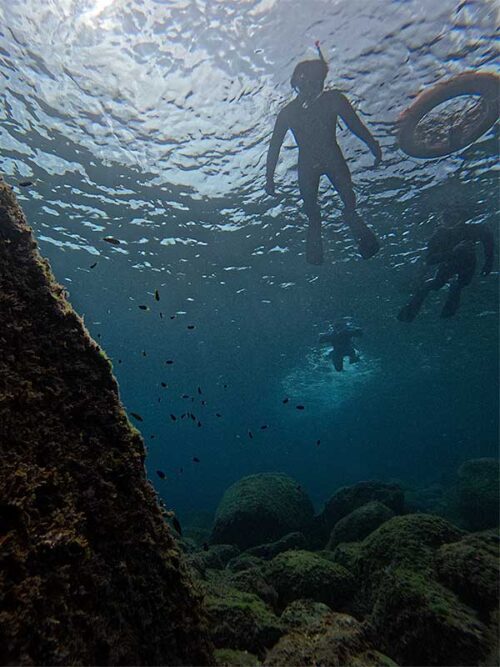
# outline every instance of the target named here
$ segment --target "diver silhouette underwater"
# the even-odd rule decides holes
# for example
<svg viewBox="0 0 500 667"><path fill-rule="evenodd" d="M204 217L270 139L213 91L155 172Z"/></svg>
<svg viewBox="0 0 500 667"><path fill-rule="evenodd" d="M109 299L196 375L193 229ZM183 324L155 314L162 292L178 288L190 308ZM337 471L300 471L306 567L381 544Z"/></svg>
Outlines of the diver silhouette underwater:
<svg viewBox="0 0 500 667"><path fill-rule="evenodd" d="M280 111L276 120L267 155L265 191L271 196L275 195L274 173L283 141L287 131L291 130L299 150L298 167L299 188L308 222L306 249L306 259L308 263L318 265L323 263L323 251L321 227L321 212L317 201L320 178L325 174L339 194L344 205L343 217L357 243L361 256L367 260L379 251L379 243L377 237L356 212L356 199L348 166L336 138L337 117L342 118L348 128L368 146L375 158L374 167L383 159L380 145L360 119L346 97L337 89L323 89L329 68L316 41L319 59L302 61L296 66L291 79L291 85L298 95Z"/></svg>
<svg viewBox="0 0 500 667"><path fill-rule="evenodd" d="M360 327L353 324L350 318L344 318L337 322L325 333L319 334L319 342L328 344L332 346L332 350L329 354L336 371L341 372L344 367L344 358L348 356L350 364L356 363L360 358L357 351L354 347L352 337L360 337L364 334Z"/></svg>
<svg viewBox="0 0 500 667"><path fill-rule="evenodd" d="M439 226L427 243L426 261L427 265L438 265L435 276L424 281L411 299L399 312L398 317L400 321L409 322L413 321L419 312L429 292L440 289L453 278L456 277L450 284L448 295L441 312L441 317L447 318L453 316L457 311L460 304L461 290L471 282L476 268L476 262L475 243L479 241L483 246L485 258L481 274L485 276L491 272L493 264L494 252L494 240L492 230L484 223L470 223L462 221L452 226Z"/></svg>

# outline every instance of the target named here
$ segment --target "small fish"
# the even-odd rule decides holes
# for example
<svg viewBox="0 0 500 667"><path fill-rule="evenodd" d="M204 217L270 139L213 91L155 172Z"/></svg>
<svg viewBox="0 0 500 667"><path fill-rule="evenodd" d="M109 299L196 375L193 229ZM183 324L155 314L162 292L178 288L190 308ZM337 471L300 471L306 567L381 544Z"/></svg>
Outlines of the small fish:
<svg viewBox="0 0 500 667"><path fill-rule="evenodd" d="M170 416L172 421L176 421L177 419L177 417L173 414L171 412Z"/></svg>
<svg viewBox="0 0 500 667"><path fill-rule="evenodd" d="M170 365L174 363L174 361L172 360L167 360L165 363L168 365Z"/></svg>
<svg viewBox="0 0 500 667"><path fill-rule="evenodd" d="M160 319L163 319L163 314L161 311L159 314Z"/></svg>
<svg viewBox="0 0 500 667"><path fill-rule="evenodd" d="M182 531L181 526L177 518L174 516L172 519L172 524L174 528L181 537L182 535Z"/></svg>
<svg viewBox="0 0 500 667"><path fill-rule="evenodd" d="M192 330L196 327L193 325L187 325L187 329L190 330Z"/></svg>
<svg viewBox="0 0 500 667"><path fill-rule="evenodd" d="M215 413L217 418L218 416L219 418L223 416L219 413Z"/></svg>
<svg viewBox="0 0 500 667"><path fill-rule="evenodd" d="M142 356L144 357L148 356L147 355L146 351L142 351Z"/></svg>
<svg viewBox="0 0 500 667"><path fill-rule="evenodd" d="M249 438L252 439L253 439L253 435L251 431L249 429L248 434Z"/></svg>
<svg viewBox="0 0 500 667"><path fill-rule="evenodd" d="M224 384L223 387L225 389L229 386L226 384Z"/></svg>
<svg viewBox="0 0 500 667"><path fill-rule="evenodd" d="M130 415L136 419L138 421L142 422L143 420L142 416L139 414L134 412L130 412Z"/></svg>
<svg viewBox="0 0 500 667"><path fill-rule="evenodd" d="M190 396L186 394L184 394L180 397L184 399L190 398Z"/></svg>
<svg viewBox="0 0 500 667"><path fill-rule="evenodd" d="M155 289L155 294L154 292L155 300L158 301L160 300L160 297L158 289Z"/></svg>
<svg viewBox="0 0 500 667"><path fill-rule="evenodd" d="M153 435L152 433L150 436L150 439L154 439L155 437L154 433Z"/></svg>
<svg viewBox="0 0 500 667"><path fill-rule="evenodd" d="M118 364L121 364L122 362L122 361L120 358L118 361Z"/></svg>
<svg viewBox="0 0 500 667"><path fill-rule="evenodd" d="M162 387L166 388L168 385L164 382L163 381L160 383Z"/></svg>
<svg viewBox="0 0 500 667"><path fill-rule="evenodd" d="M199 388L198 386L197 391L200 396L202 393L202 391L200 387Z"/></svg>
<svg viewBox="0 0 500 667"><path fill-rule="evenodd" d="M296 408L298 410L303 410L305 409L304 405L297 405Z"/></svg>
<svg viewBox="0 0 500 667"><path fill-rule="evenodd" d="M24 181L21 181L18 183L19 187L28 187L33 185L33 182L28 180Z"/></svg>
<svg viewBox="0 0 500 667"><path fill-rule="evenodd" d="M184 471L184 470L183 467L179 468L179 472L181 475Z"/></svg>
<svg viewBox="0 0 500 667"><path fill-rule="evenodd" d="M139 309L146 311L149 309L148 306L144 305L138 305Z"/></svg>
<svg viewBox="0 0 500 667"><path fill-rule="evenodd" d="M193 462L196 463L200 463L200 459L198 457L194 456L192 459Z"/></svg>
<svg viewBox="0 0 500 667"><path fill-rule="evenodd" d="M197 418L196 417L193 413L190 413L190 418L194 421L196 421Z"/></svg>
<svg viewBox="0 0 500 667"><path fill-rule="evenodd" d="M287 404L289 402L289 398L284 398L282 401L283 404Z"/></svg>
<svg viewBox="0 0 500 667"><path fill-rule="evenodd" d="M319 439L316 441L316 446L320 446L321 442Z"/></svg>
<svg viewBox="0 0 500 667"><path fill-rule="evenodd" d="M268 425L261 425L260 429L262 430L266 430L268 427Z"/></svg>
<svg viewBox="0 0 500 667"><path fill-rule="evenodd" d="M201 403L201 405L206 406L207 404L205 400L202 400Z"/></svg>
<svg viewBox="0 0 500 667"><path fill-rule="evenodd" d="M170 316L171 321L172 320L176 318L175 317L177 316L174 315Z"/></svg>
<svg viewBox="0 0 500 667"><path fill-rule="evenodd" d="M97 266L97 262L94 263L88 268L93 269Z"/></svg>
<svg viewBox="0 0 500 667"><path fill-rule="evenodd" d="M202 425L202 424L199 420L197 423L197 427L201 427Z"/></svg>
<svg viewBox="0 0 500 667"><path fill-rule="evenodd" d="M103 237L103 239L104 241L113 245L120 245L121 241L115 238L116 237L109 236L105 236L107 237Z"/></svg>
<svg viewBox="0 0 500 667"><path fill-rule="evenodd" d="M160 479L166 479L166 475L165 472L159 469L155 471L157 472L156 473Z"/></svg>
<svg viewBox="0 0 500 667"><path fill-rule="evenodd" d="M204 542L202 546L204 551L208 551L209 550L209 546L207 542Z"/></svg>

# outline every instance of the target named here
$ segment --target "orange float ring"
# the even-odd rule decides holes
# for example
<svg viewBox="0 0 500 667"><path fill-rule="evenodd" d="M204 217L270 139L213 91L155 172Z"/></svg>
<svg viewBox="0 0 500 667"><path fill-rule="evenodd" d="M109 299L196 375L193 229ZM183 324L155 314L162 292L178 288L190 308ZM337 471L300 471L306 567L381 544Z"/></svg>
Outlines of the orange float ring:
<svg viewBox="0 0 500 667"><path fill-rule="evenodd" d="M398 142L401 149L410 156L421 158L433 158L445 156L461 150L475 141L495 124L499 115L499 85L500 79L495 73L470 71L463 73L441 82L419 94L410 106L402 112L398 119ZM425 131L418 126L424 117L437 107L445 102L461 96L478 96L480 101L474 107L464 114L461 123L448 125L436 123L433 127L434 131L425 136Z"/></svg>

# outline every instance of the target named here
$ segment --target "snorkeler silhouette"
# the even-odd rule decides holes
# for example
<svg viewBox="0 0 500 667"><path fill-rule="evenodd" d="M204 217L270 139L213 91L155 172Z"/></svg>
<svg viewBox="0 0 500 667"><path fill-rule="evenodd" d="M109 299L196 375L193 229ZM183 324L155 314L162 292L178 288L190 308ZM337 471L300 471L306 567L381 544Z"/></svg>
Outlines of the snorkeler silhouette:
<svg viewBox="0 0 500 667"><path fill-rule="evenodd" d="M323 254L321 231L321 211L317 202L320 177L325 174L339 194L344 205L344 218L358 245L360 253L364 259L372 257L379 250L379 243L374 233L366 225L356 211L356 200L352 184L350 172L336 138L337 121L340 116L352 132L367 144L375 158L374 167L383 159L379 144L361 121L347 99L339 90L333 89L324 90L324 83L329 68L316 41L319 59L300 62L296 67L291 78L291 84L298 95L278 113L268 151L266 171L266 193L275 196L274 174L280 151L286 132L290 129L299 148L298 167L298 180L305 211L309 222L307 235L306 258L310 264L322 264Z"/></svg>
<svg viewBox="0 0 500 667"><path fill-rule="evenodd" d="M439 290L456 275L456 279L450 284L448 296L441 312L441 317L445 318L453 316L459 307L461 290L470 283L475 273L476 263L475 242L482 242L485 258L481 274L488 275L492 269L494 253L494 242L493 235L489 227L484 223L471 223L461 222L451 227L440 226L429 240L427 246L426 261L427 265L439 265L434 277L424 281L410 301L400 311L397 318L401 321L408 322L414 321L428 293L433 290Z"/></svg>
<svg viewBox="0 0 500 667"><path fill-rule="evenodd" d="M343 371L343 367L344 357L349 357L350 364L356 363L360 358L356 350L353 345L352 338L359 337L363 335L362 329L354 325L349 317L344 319L334 324L332 328L327 332L319 335L319 342L330 344L333 348L329 355L335 368L338 372Z"/></svg>

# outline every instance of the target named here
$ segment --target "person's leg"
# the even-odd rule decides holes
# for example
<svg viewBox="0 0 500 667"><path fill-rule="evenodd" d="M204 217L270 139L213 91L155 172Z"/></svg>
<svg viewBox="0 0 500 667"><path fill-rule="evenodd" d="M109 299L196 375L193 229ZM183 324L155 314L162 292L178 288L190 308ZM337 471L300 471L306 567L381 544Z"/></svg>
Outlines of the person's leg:
<svg viewBox="0 0 500 667"><path fill-rule="evenodd" d="M443 264L439 268L434 278L425 281L417 291L408 304L407 304L398 312L398 320L405 322L412 322L418 314L425 299L430 291L436 291L443 287L453 274L447 264Z"/></svg>
<svg viewBox="0 0 500 667"><path fill-rule="evenodd" d="M338 351L334 349L332 352L331 356L333 364L337 372L339 372L343 371L343 354Z"/></svg>
<svg viewBox="0 0 500 667"><path fill-rule="evenodd" d="M317 201L320 176L321 175L319 169L315 169L313 165L301 164L299 162L298 175L300 193L302 197L304 210L309 222L308 226L306 244L306 261L311 264L318 265L323 264L323 250L321 232L321 215L320 208Z"/></svg>
<svg viewBox="0 0 500 667"><path fill-rule="evenodd" d="M458 310L460 303L461 290L471 282L476 268L476 258L473 244L469 243L466 248L464 244L460 244L460 254L457 258L457 278L450 286L448 296L441 312L441 317L445 318L452 317Z"/></svg>
<svg viewBox="0 0 500 667"><path fill-rule="evenodd" d="M339 148L329 160L327 169L325 172L332 184L339 194L344 205L344 219L358 245L359 251L363 258L367 259L376 254L380 247L379 241L374 233L363 221L356 211L356 199L348 166Z"/></svg>

